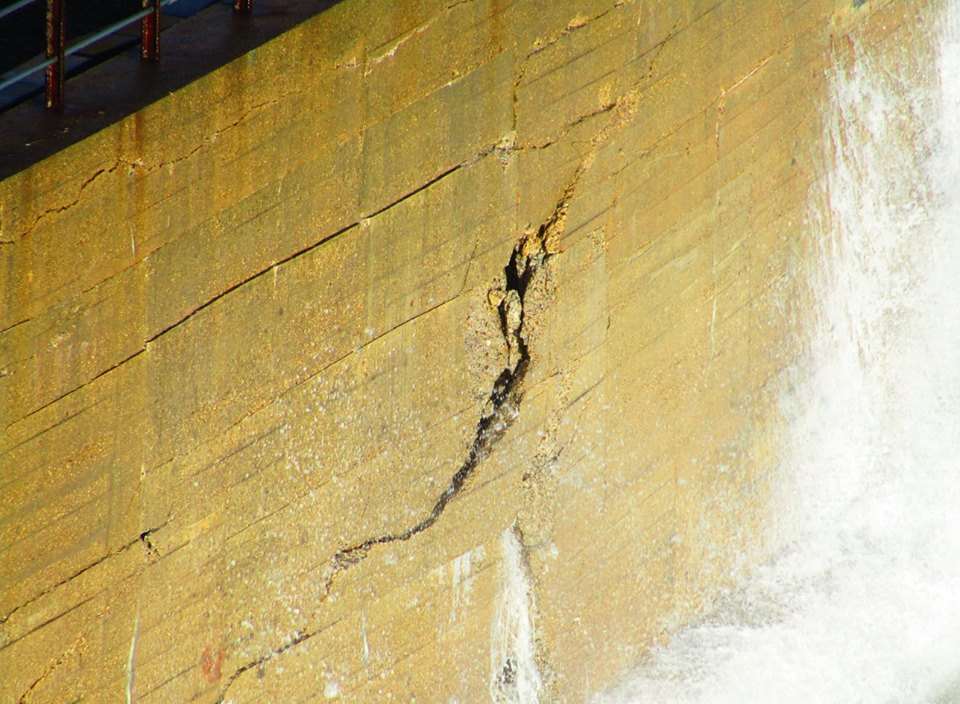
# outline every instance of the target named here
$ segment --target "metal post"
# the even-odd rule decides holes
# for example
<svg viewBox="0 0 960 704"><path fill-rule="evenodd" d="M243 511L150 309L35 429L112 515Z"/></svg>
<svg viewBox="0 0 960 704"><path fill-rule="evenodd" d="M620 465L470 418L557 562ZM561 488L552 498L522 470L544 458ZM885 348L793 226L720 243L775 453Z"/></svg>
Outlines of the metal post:
<svg viewBox="0 0 960 704"><path fill-rule="evenodd" d="M160 50L160 10L161 4L160 0L142 0L142 8L153 10L141 20L141 60L155 62L159 60Z"/></svg>
<svg viewBox="0 0 960 704"><path fill-rule="evenodd" d="M234 0L234 12L241 14L251 14L253 5L253 0Z"/></svg>
<svg viewBox="0 0 960 704"><path fill-rule="evenodd" d="M47 0L46 5L45 27L46 37L45 53L47 58L54 61L45 70L45 104L48 109L62 110L64 101L65 41L64 0Z"/></svg>

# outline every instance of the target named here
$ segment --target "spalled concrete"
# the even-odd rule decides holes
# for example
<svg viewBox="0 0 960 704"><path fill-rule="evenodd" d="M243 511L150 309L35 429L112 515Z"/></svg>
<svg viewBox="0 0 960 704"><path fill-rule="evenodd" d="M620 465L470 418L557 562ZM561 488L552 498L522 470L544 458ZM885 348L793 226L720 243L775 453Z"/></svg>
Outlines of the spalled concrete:
<svg viewBox="0 0 960 704"><path fill-rule="evenodd" d="M781 375L799 355L810 240L803 222L817 174L824 76L853 26L877 44L915 42L932 2L693 2L481 0L345 0L232 62L0 183L0 701L20 702L486 701L513 697L522 662L543 701L581 701L613 680L667 633L708 605L719 588L762 554L767 492L777 461ZM503 646L504 584L524 598L514 611L535 633Z"/></svg>

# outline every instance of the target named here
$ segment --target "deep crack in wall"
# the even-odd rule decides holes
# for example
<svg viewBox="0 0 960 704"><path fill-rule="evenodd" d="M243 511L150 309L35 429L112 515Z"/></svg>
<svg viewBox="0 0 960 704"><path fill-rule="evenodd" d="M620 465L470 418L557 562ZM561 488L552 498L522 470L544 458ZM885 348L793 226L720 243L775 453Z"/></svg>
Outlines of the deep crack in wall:
<svg viewBox="0 0 960 704"><path fill-rule="evenodd" d="M525 329L526 315L524 305L530 285L550 259L558 253L558 240L563 231L566 214L582 169L578 169L572 182L564 191L549 217L537 228L524 235L515 246L503 271L503 287L496 286L488 292L488 301L496 307L502 338L507 350L507 364L494 381L466 457L428 513L423 519L401 532L380 535L340 550L333 556L321 576L323 583L323 601L329 595L336 579L341 573L367 558L372 548L389 543L406 541L430 528L440 519L450 502L456 499L480 465L490 454L519 416L523 394L523 382L530 364L531 356ZM268 661L309 639L315 632L309 631L293 633L284 644L237 668L226 680L217 701L223 703L228 690L241 674Z"/></svg>
<svg viewBox="0 0 960 704"><path fill-rule="evenodd" d="M546 701L583 701L709 600L758 546L770 466L777 460L777 381L795 353L786 340L802 319L806 193L817 178L823 76L854 26L863 26L872 46L906 47L923 58L922 18L942 0L749 4L727 0L700 8L626 0L433 2L344 0L272 42L0 184L0 552L0 700L48 704L61 700L270 701L325 697L362 701L431 700L441 691L466 703L517 681L518 657L490 658L490 630L500 594L501 535L514 526L537 609L532 643Z"/></svg>

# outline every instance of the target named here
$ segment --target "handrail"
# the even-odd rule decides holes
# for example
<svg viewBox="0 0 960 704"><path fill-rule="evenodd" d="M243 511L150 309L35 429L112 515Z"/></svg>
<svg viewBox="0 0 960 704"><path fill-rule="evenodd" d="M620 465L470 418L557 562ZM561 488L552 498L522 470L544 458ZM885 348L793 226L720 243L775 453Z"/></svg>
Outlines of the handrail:
<svg viewBox="0 0 960 704"><path fill-rule="evenodd" d="M12 13L35 2L37 0L20 0L0 9L0 20L7 15Z"/></svg>
<svg viewBox="0 0 960 704"><path fill-rule="evenodd" d="M141 0L143 9L81 38L68 46L64 46L65 18L64 8L65 0L46 0L46 58L40 61L33 59L0 76L0 92L39 71L46 71L45 88L47 109L63 110L63 84L65 77L65 59L104 38L137 21L141 21L141 59L145 61L159 61L159 26L160 8L173 4L178 0ZM0 19L37 1L33 0L18 0L0 10ZM234 0L233 9L238 14L249 14L252 10L253 0Z"/></svg>
<svg viewBox="0 0 960 704"><path fill-rule="evenodd" d="M149 15L154 12L153 8L147 8L127 17L121 19L102 29L90 34L67 47L65 54L70 55L78 52L90 45L128 25ZM176 2L178 0L162 0L160 4L163 6Z"/></svg>
<svg viewBox="0 0 960 704"><path fill-rule="evenodd" d="M27 66L21 69L19 68L5 75L10 77L0 79L0 91L28 77L34 73L38 72L57 62L57 58L52 58L41 61L35 65ZM27 64L21 64L22 67Z"/></svg>

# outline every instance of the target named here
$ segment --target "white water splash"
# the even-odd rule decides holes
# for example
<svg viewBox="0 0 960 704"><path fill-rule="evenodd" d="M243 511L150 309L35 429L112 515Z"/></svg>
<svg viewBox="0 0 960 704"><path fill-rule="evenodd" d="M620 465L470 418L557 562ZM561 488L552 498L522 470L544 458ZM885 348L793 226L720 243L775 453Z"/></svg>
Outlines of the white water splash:
<svg viewBox="0 0 960 704"><path fill-rule="evenodd" d="M502 556L501 565L501 590L491 635L490 698L497 704L538 704L543 692L543 683L537 664L534 631L534 611L533 594L523 556L521 543L514 529L504 531L501 537Z"/></svg>
<svg viewBox="0 0 960 704"><path fill-rule="evenodd" d="M139 638L140 620L140 610L138 606L135 616L129 649L126 668L127 678L126 676L125 697L126 704L131 704L134 700L136 651Z"/></svg>
<svg viewBox="0 0 960 704"><path fill-rule="evenodd" d="M938 30L936 65L919 66L905 46L894 61L879 65L859 49L854 66L833 75L825 122L831 168L815 221L823 244L821 269L814 282L819 308L809 354L783 404L789 427L785 467L774 505L778 515L774 543L784 546L774 559L756 571L716 614L679 634L620 689L598 699L609 704L727 703L946 704L960 700L960 0L947 0Z"/></svg>

